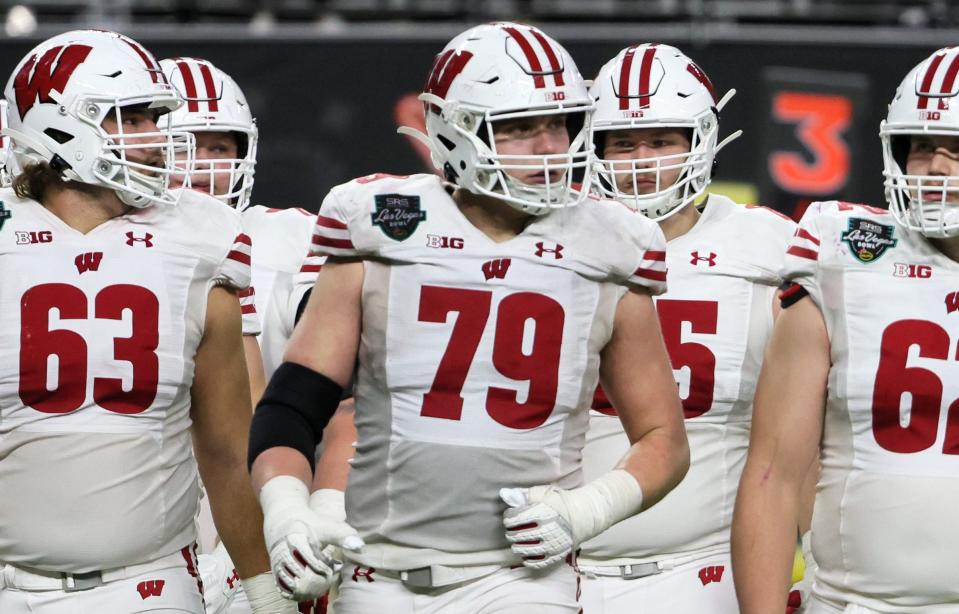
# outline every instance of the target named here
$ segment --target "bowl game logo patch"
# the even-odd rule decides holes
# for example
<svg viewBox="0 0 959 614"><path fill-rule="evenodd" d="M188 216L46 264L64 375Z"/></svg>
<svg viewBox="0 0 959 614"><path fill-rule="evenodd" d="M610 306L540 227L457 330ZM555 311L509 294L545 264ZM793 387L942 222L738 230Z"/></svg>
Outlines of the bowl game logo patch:
<svg viewBox="0 0 959 614"><path fill-rule="evenodd" d="M889 248L895 247L898 241L893 237L895 229L892 225L880 224L870 220L859 218L850 218L848 230L842 233L841 239L847 243L854 256L863 263L869 263L875 261Z"/></svg>
<svg viewBox="0 0 959 614"><path fill-rule="evenodd" d="M380 194L375 196L375 210L371 215L372 224L379 227L386 236L397 241L404 241L413 234L418 226L419 222L426 219L426 212L420 209L420 196L397 194Z"/></svg>

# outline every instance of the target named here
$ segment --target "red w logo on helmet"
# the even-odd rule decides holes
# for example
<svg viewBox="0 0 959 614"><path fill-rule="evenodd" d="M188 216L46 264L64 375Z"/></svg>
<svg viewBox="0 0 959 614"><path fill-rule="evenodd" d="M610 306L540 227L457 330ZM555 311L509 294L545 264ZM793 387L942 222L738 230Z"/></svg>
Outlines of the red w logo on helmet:
<svg viewBox="0 0 959 614"><path fill-rule="evenodd" d="M74 71L87 57L92 50L91 46L76 44L72 45L54 47L45 51L38 61L36 55L31 56L23 65L14 80L14 86L16 101L21 120L37 101L41 103L56 103L50 96L51 89L62 93ZM52 65L56 60L56 66Z"/></svg>
<svg viewBox="0 0 959 614"><path fill-rule="evenodd" d="M459 75L473 56L471 52L463 51L456 54L452 48L438 55L434 61L431 71L424 89L424 93L430 93L444 100L454 79ZM440 110L430 103L426 108L438 114Z"/></svg>

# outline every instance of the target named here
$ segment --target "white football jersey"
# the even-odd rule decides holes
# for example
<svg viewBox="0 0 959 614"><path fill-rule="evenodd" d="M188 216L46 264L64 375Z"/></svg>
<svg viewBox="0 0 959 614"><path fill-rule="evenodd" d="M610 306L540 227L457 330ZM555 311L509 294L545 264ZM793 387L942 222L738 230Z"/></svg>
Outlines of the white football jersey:
<svg viewBox="0 0 959 614"><path fill-rule="evenodd" d="M612 201L596 201L536 218L515 238L496 244L466 220L436 175L400 177L373 175L334 188L323 202L313 241L318 255L361 256L366 265L362 296L363 316L355 394L358 441L346 495L348 520L368 543L361 553L348 555L364 565L400 570L425 564L486 564L515 562L504 535L499 488L553 483L568 489L582 484L581 451L593 392L598 380L599 353L611 336L615 308L627 285L642 286L657 294L665 290L665 242L658 226Z"/></svg>
<svg viewBox="0 0 959 614"><path fill-rule="evenodd" d="M279 274L295 274L299 269L304 258L308 253L316 216L308 211L300 208L277 209L258 205L250 205L240 211L244 232L251 237L253 245L252 260L252 288L255 292L253 300L260 322L265 321L273 284Z"/></svg>
<svg viewBox="0 0 959 614"><path fill-rule="evenodd" d="M772 327L772 306L787 245L796 225L785 216L765 208L739 205L723 196L711 195L701 216L691 231L667 242L669 291L655 299L664 337L682 398L691 453L691 466L684 480L657 505L616 525L583 545L580 560L585 564L624 564L729 550L729 534L736 491L747 451L753 397L765 346ZM592 411L584 456L585 479L591 480L611 470L631 446L614 410Z"/></svg>
<svg viewBox="0 0 959 614"><path fill-rule="evenodd" d="M185 191L178 206L134 209L81 235L37 202L17 198L9 188L0 191L0 493L0 561L42 569L78 573L130 565L173 553L196 540L194 522L199 496L197 470L191 447L190 390L193 382L195 353L203 336L208 293L217 283L239 289L249 286L249 246L236 213L217 199Z"/></svg>
<svg viewBox="0 0 959 614"><path fill-rule="evenodd" d="M312 289L324 261L324 257L308 254L301 262L299 270L295 273L281 272L276 273L263 319L263 333L260 338L260 343L266 377L269 378L282 362L282 358L296 323L298 312L306 293ZM309 250L311 245L308 241L304 248Z"/></svg>
<svg viewBox="0 0 959 614"><path fill-rule="evenodd" d="M813 591L828 598L863 606L879 612L952 613L959 611L959 531L956 527L956 511L959 507L959 359L959 265L934 248L921 234L901 228L885 210L837 202L811 204L788 251L785 278L801 285L821 309L830 339L831 359L821 456L822 468L815 505L812 532L813 553L819 565Z"/></svg>

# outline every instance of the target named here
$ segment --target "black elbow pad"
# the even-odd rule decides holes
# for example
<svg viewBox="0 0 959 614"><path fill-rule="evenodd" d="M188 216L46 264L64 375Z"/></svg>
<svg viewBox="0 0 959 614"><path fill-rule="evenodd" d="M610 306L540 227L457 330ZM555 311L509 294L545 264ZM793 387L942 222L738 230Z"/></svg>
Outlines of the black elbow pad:
<svg viewBox="0 0 959 614"><path fill-rule="evenodd" d="M323 431L335 412L343 392L342 387L324 375L297 363L283 362L273 375L253 415L249 440L248 463L250 468L257 456L267 449L275 447L288 447L299 450L310 463L311 471L315 469L315 449L321 440Z"/></svg>

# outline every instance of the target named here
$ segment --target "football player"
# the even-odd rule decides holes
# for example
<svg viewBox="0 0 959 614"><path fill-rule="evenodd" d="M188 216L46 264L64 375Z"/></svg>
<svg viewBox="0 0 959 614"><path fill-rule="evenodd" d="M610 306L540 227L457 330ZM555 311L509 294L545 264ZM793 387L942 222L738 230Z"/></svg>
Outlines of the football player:
<svg viewBox="0 0 959 614"><path fill-rule="evenodd" d="M249 411L246 374L241 353L240 308L235 294L249 285L249 250L237 214L216 200L194 193L175 195L167 187L179 148L188 147L188 135L157 129L156 118L181 104L153 56L136 41L112 32L88 30L60 34L38 45L17 65L6 86L10 135L20 171L11 188L0 191L0 305L0 353L0 459L0 560L4 561L0 609L5 614L75 612L204 612L194 546L199 470L209 491L219 531L237 563L239 575L258 613L296 612L275 589L259 527L261 517L242 462Z"/></svg>
<svg viewBox="0 0 959 614"><path fill-rule="evenodd" d="M243 314L244 345L253 401L257 402L265 386L262 351L256 337L261 332L260 321L267 316L268 300L276 277L297 271L309 247L315 216L301 209L275 209L252 204L251 197L254 180L258 142L258 128L249 103L235 80L208 60L196 58L179 57L160 61L161 68L184 102L181 107L165 116L161 125L167 125L174 130L192 133L195 141L193 173L171 176L171 188L188 188L214 197L239 211L245 234L252 238L252 286L240 294ZM210 570L210 579L205 588L214 591L206 601L231 605L222 595L236 595L231 612L248 611L242 589L237 591L232 578L232 565L223 548L213 548L215 537L205 504L201 512L201 568ZM207 555L217 558L216 562L206 560Z"/></svg>
<svg viewBox="0 0 959 614"><path fill-rule="evenodd" d="M336 613L378 612L389 602L391 612L578 612L576 576L567 563L574 548L610 525L653 504L681 480L689 459L679 402L651 298L665 288L664 240L658 227L615 202L595 200L586 205L591 159L588 132L592 103L572 58L559 44L536 28L508 22L477 26L455 37L435 59L423 95L428 135L421 135L449 183L432 174L408 176L370 175L334 188L323 201L313 240L317 253L328 257L286 353L254 415L249 458L265 515L265 533L280 587L297 596L299 569L328 569L332 563L317 556L326 543L342 545L347 558ZM314 445L354 370L358 442L346 493L347 524L308 503ZM621 413L632 447L619 466L583 486L579 459L589 403L600 375ZM584 175L582 189L573 185L576 174Z"/></svg>
<svg viewBox="0 0 959 614"><path fill-rule="evenodd" d="M304 255L304 246L308 245L316 217L301 209L276 209L251 204L258 142L258 129L245 95L231 77L207 60L196 58L172 58L161 61L163 71L186 103L165 118L172 129L193 133L195 139L194 172L188 174L173 174L171 188L188 188L212 195L240 212L245 233L252 238L252 287L241 295L244 314L245 347L251 376L251 387L254 403L258 400L265 385L261 352L256 340L275 276L279 273L295 273Z"/></svg>
<svg viewBox="0 0 959 614"><path fill-rule="evenodd" d="M596 103L592 125L598 161L599 190L660 224L666 239L666 262L669 269L669 291L654 300L682 400L691 453L691 467L683 482L653 509L617 524L583 545L579 559L585 612L623 614L642 609L673 614L738 613L730 567L729 534L735 490L746 454L752 399L764 348L773 323L774 305L783 253L796 224L784 216L761 207L745 207L717 194L709 195L701 211L695 203L709 185L716 154L740 132L719 140L719 114L734 91L719 99L707 75L680 50L667 45L641 44L623 49L601 69L590 91ZM615 409L599 394L591 416L584 454L584 474L588 480L613 467L630 445Z"/></svg>
<svg viewBox="0 0 959 614"><path fill-rule="evenodd" d="M812 203L787 251L785 277L795 284L783 293L783 311L776 323L758 385L750 447L737 499L733 524L733 558L738 597L744 614L782 611L786 598L798 494L805 469L820 456L821 471L812 522L812 550L818 565L807 613L942 613L959 611L959 532L954 527L959 498L959 375L956 360L959 272L959 99L953 80L959 63L959 48L946 48L932 54L909 72L897 90L880 129L888 210L842 202Z"/></svg>

